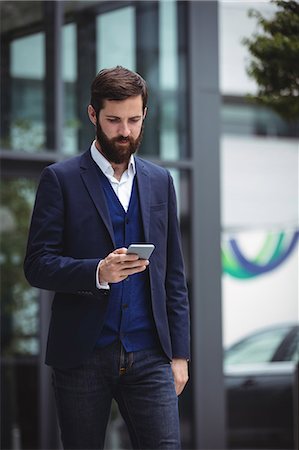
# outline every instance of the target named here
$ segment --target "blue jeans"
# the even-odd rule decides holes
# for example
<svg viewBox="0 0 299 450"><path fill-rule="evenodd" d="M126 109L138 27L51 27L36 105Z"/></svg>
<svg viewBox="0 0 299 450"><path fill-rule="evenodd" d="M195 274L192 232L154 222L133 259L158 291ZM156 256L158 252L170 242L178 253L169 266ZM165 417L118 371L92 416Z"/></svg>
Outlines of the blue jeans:
<svg viewBox="0 0 299 450"><path fill-rule="evenodd" d="M109 417L112 399L116 400L129 432L132 443L133 449L168 449L177 450L181 448L180 441L178 403L171 366L167 358L159 350L144 350L131 353L126 352L119 341L107 347L95 349L92 355L85 363L78 367L69 369L53 369L53 383L63 445L65 449L103 449L106 429Z"/></svg>

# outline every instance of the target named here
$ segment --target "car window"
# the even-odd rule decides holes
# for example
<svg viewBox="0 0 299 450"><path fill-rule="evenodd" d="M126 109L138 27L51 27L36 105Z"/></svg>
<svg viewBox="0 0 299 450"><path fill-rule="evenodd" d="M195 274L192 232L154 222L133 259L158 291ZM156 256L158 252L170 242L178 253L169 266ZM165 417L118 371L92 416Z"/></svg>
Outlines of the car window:
<svg viewBox="0 0 299 450"><path fill-rule="evenodd" d="M263 363L271 361L272 358L277 348L290 330L290 326L286 326L268 330L252 335L229 348L225 353L225 365L231 365L253 363Z"/></svg>
<svg viewBox="0 0 299 450"><path fill-rule="evenodd" d="M290 360L295 362L299 362L299 328L298 328L291 342L289 351L287 355L287 360Z"/></svg>
<svg viewBox="0 0 299 450"><path fill-rule="evenodd" d="M297 347L296 347L291 359L292 361L299 362L299 344L297 344Z"/></svg>

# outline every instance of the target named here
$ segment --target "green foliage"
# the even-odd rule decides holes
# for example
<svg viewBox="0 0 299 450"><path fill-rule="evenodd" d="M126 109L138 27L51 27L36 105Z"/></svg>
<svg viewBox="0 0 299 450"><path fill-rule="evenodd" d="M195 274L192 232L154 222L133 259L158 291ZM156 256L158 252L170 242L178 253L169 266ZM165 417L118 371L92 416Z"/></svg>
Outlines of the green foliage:
<svg viewBox="0 0 299 450"><path fill-rule="evenodd" d="M257 10L250 10L250 17L256 18L259 26L264 30L262 34L255 33L252 38L247 38L242 41L247 47L252 57L252 59L247 69L249 76L255 79L258 85L258 92L256 96L248 96L252 101L271 108L277 112L285 119L289 121L297 121L299 118L299 2L292 0L288 1L276 0L271 1L277 6L277 10L273 18L269 19L264 18Z"/></svg>
<svg viewBox="0 0 299 450"><path fill-rule="evenodd" d="M1 304L1 338L4 355L33 353L31 342L35 345L36 339L31 338L37 334L37 291L30 287L25 279L23 272L23 263L30 219L36 186L36 182L23 178L8 180L2 180L1 205L0 212L1 224L0 228L1 242L0 260L1 276L0 292Z"/></svg>

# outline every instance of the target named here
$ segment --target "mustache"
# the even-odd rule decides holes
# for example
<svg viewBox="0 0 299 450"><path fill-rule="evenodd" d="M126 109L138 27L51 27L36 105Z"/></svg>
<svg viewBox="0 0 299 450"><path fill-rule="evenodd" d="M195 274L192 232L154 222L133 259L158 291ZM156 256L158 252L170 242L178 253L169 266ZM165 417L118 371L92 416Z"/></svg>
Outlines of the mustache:
<svg viewBox="0 0 299 450"><path fill-rule="evenodd" d="M123 136L119 135L121 136L116 136L118 137L114 138L114 142L131 142L132 140L133 139L128 136L127 137Z"/></svg>

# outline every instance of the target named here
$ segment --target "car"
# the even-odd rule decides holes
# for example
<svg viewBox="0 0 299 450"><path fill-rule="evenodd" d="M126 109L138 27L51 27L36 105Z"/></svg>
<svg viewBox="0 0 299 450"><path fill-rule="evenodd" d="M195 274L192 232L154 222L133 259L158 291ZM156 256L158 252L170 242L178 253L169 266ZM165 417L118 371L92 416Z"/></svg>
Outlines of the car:
<svg viewBox="0 0 299 450"><path fill-rule="evenodd" d="M295 323L270 326L255 332L239 341L224 351L224 366L228 422L228 448L275 449L294 449L298 438L298 400L299 334L299 325Z"/></svg>

